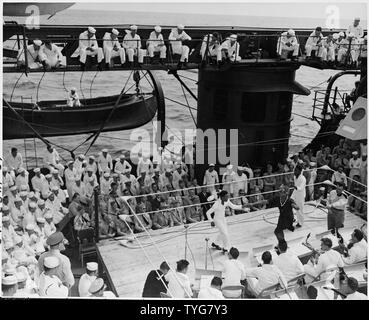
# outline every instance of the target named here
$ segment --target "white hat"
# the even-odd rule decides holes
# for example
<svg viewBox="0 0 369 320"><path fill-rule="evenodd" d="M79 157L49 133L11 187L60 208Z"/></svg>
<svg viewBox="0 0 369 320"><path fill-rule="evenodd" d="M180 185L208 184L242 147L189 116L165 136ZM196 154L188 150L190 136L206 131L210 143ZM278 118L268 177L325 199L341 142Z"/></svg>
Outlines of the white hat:
<svg viewBox="0 0 369 320"><path fill-rule="evenodd" d="M312 167L316 167L317 163L316 165L316 162L311 162L308 164Z"/></svg>
<svg viewBox="0 0 369 320"><path fill-rule="evenodd" d="M237 40L237 35L233 34L230 36L230 39Z"/></svg>
<svg viewBox="0 0 369 320"><path fill-rule="evenodd" d="M34 198L35 197L35 193L32 191L28 193L28 198Z"/></svg>
<svg viewBox="0 0 369 320"><path fill-rule="evenodd" d="M51 174L47 174L45 177L45 178L50 179L52 178L52 175Z"/></svg>
<svg viewBox="0 0 369 320"><path fill-rule="evenodd" d="M51 269L56 267L59 266L60 263L58 258L54 256L47 256L49 257L45 257L44 262L44 266Z"/></svg>
<svg viewBox="0 0 369 320"><path fill-rule="evenodd" d="M89 172L93 172L93 170L90 166L89 169L88 167L86 171Z"/></svg>
<svg viewBox="0 0 369 320"><path fill-rule="evenodd" d="M28 192L26 191L22 191L19 193L20 197L24 197L28 196Z"/></svg>
<svg viewBox="0 0 369 320"><path fill-rule="evenodd" d="M358 152L357 151L353 151L352 154L354 155L358 155Z"/></svg>
<svg viewBox="0 0 369 320"><path fill-rule="evenodd" d="M69 165L73 165L75 163L73 161L69 161L67 164L69 167Z"/></svg>
<svg viewBox="0 0 369 320"><path fill-rule="evenodd" d="M109 151L105 148L103 149L102 150L103 153L107 153Z"/></svg>
<svg viewBox="0 0 369 320"><path fill-rule="evenodd" d="M17 282L23 282L27 280L27 276L22 272L17 272L16 274Z"/></svg>
<svg viewBox="0 0 369 320"><path fill-rule="evenodd" d="M154 30L159 33L161 32L161 27L159 26L155 26Z"/></svg>
<svg viewBox="0 0 369 320"><path fill-rule="evenodd" d="M55 185L51 187L51 190L53 191L57 191L60 189Z"/></svg>
<svg viewBox="0 0 369 320"><path fill-rule="evenodd" d="M16 185L12 185L14 186L10 187L10 191L16 191L17 190L17 186Z"/></svg>
<svg viewBox="0 0 369 320"><path fill-rule="evenodd" d="M325 191L325 187L320 187L319 190L324 191Z"/></svg>
<svg viewBox="0 0 369 320"><path fill-rule="evenodd" d="M5 211L9 211L10 209L8 206L4 205L3 204L2 209L3 213Z"/></svg>
<svg viewBox="0 0 369 320"><path fill-rule="evenodd" d="M125 155L123 154L119 156L119 159L125 159Z"/></svg>
<svg viewBox="0 0 369 320"><path fill-rule="evenodd" d="M90 26L89 28L88 26L88 31L93 34L97 33L96 32L96 29Z"/></svg>
<svg viewBox="0 0 369 320"><path fill-rule="evenodd" d="M24 184L20 186L20 191L27 191L28 190L28 186Z"/></svg>
<svg viewBox="0 0 369 320"><path fill-rule="evenodd" d="M132 30L136 30L139 28L135 25L131 25L130 28L130 30L134 31Z"/></svg>
<svg viewBox="0 0 369 320"><path fill-rule="evenodd" d="M345 35L345 33L341 31L340 33L339 31L339 36L342 37L346 36Z"/></svg>
<svg viewBox="0 0 369 320"><path fill-rule="evenodd" d="M79 158L85 159L85 155L81 154L79 154L78 157Z"/></svg>
<svg viewBox="0 0 369 320"><path fill-rule="evenodd" d="M117 29L113 28L112 31L113 34L115 35L119 35L119 31Z"/></svg>
<svg viewBox="0 0 369 320"><path fill-rule="evenodd" d="M160 170L157 166L156 169L155 167L153 171L156 172L160 172Z"/></svg>
<svg viewBox="0 0 369 320"><path fill-rule="evenodd" d="M98 264L95 262L88 262L86 265L86 269L90 271L97 271L98 269Z"/></svg>
<svg viewBox="0 0 369 320"><path fill-rule="evenodd" d="M177 29L182 29L183 30L185 28L183 24L178 24L177 27Z"/></svg>
<svg viewBox="0 0 369 320"><path fill-rule="evenodd" d="M337 40L339 38L339 34L337 33L335 33L332 35L333 39Z"/></svg>
<svg viewBox="0 0 369 320"><path fill-rule="evenodd" d="M214 167L215 166L212 162L211 164L210 162L209 167Z"/></svg>
<svg viewBox="0 0 369 320"><path fill-rule="evenodd" d="M26 230L34 230L35 229L35 225L31 223L29 223L28 225L27 223Z"/></svg>
<svg viewBox="0 0 369 320"><path fill-rule="evenodd" d="M233 169L233 165L232 164L228 164L230 165L227 165L226 169L228 170L232 170Z"/></svg>
<svg viewBox="0 0 369 320"><path fill-rule="evenodd" d="M23 241L22 237L21 237L17 235L17 236L14 237L14 243L17 244L21 243Z"/></svg>
<svg viewBox="0 0 369 320"><path fill-rule="evenodd" d="M92 154L91 156L90 154L89 159L91 159L95 160L95 158Z"/></svg>
<svg viewBox="0 0 369 320"><path fill-rule="evenodd" d="M44 216L45 219L52 219L53 217L52 213L50 212L52 211L49 211L45 213Z"/></svg>
<svg viewBox="0 0 369 320"><path fill-rule="evenodd" d="M110 176L109 172L105 172L104 175L104 177L109 178Z"/></svg>
<svg viewBox="0 0 369 320"><path fill-rule="evenodd" d="M290 29L287 31L288 35L294 36L295 35L295 31L292 29Z"/></svg>
<svg viewBox="0 0 369 320"><path fill-rule="evenodd" d="M22 202L22 199L17 195L14 200L14 204L16 202Z"/></svg>
<svg viewBox="0 0 369 320"><path fill-rule="evenodd" d="M58 174L60 172L56 169L54 169L50 171L52 172L50 173L54 174Z"/></svg>
<svg viewBox="0 0 369 320"><path fill-rule="evenodd" d="M4 271L5 274L11 275L15 275L17 272L16 268L14 267L16 266L10 265L12 266L8 266Z"/></svg>
<svg viewBox="0 0 369 320"><path fill-rule="evenodd" d="M37 223L45 223L46 222L44 218L43 217L39 217L36 219Z"/></svg>
<svg viewBox="0 0 369 320"><path fill-rule="evenodd" d="M42 45L42 41L38 39L33 40L33 43L38 46L41 46Z"/></svg>
<svg viewBox="0 0 369 320"><path fill-rule="evenodd" d="M18 173L22 173L25 172L25 169L22 167L18 169Z"/></svg>
<svg viewBox="0 0 369 320"><path fill-rule="evenodd" d="M80 181L81 179L81 175L76 175L75 177L75 181Z"/></svg>
<svg viewBox="0 0 369 320"><path fill-rule="evenodd" d="M10 218L7 214L6 216L2 216L2 222L6 222L10 221Z"/></svg>
<svg viewBox="0 0 369 320"><path fill-rule="evenodd" d="M31 208L36 208L37 206L38 205L34 202L30 202L28 206Z"/></svg>
<svg viewBox="0 0 369 320"><path fill-rule="evenodd" d="M34 171L34 173L39 173L41 171L40 168L35 168Z"/></svg>
<svg viewBox="0 0 369 320"><path fill-rule="evenodd" d="M8 286L17 284L18 282L17 278L14 274L13 276L7 276L2 279L2 284L4 285L8 285Z"/></svg>
<svg viewBox="0 0 369 320"><path fill-rule="evenodd" d="M42 205L46 203L45 202L43 199L39 199L37 202L38 205Z"/></svg>

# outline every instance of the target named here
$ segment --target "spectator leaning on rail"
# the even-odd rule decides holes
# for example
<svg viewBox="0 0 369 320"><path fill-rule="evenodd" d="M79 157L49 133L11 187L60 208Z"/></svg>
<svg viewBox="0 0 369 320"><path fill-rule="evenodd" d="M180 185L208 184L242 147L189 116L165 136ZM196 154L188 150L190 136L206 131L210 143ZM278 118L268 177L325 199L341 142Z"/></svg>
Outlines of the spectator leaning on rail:
<svg viewBox="0 0 369 320"><path fill-rule="evenodd" d="M160 64L164 64L164 59L166 58L166 54L167 48L165 45L163 36L161 33L161 27L159 26L155 26L154 31L151 32L149 38L147 42L147 50L150 57L151 63L154 63L153 59L155 51L160 53Z"/></svg>
<svg viewBox="0 0 369 320"><path fill-rule="evenodd" d="M317 27L309 36L305 45L306 55L306 60L310 60L312 51L315 51L315 56L321 58L325 49L322 45L322 40L323 36L322 33L322 29L321 27Z"/></svg>
<svg viewBox="0 0 369 320"><path fill-rule="evenodd" d="M116 57L119 57L121 65L122 65L126 62L125 52L124 48L121 45L118 40L119 31L117 29L113 28L110 33L106 32L103 38L103 47L105 59L105 65L106 69L108 69L114 66L114 61L112 60Z"/></svg>
<svg viewBox="0 0 369 320"><path fill-rule="evenodd" d="M182 66L186 66L189 58L189 54L190 50L188 46L183 44L183 41L190 41L191 37L184 31L184 25L178 23L177 27L172 29L170 33L168 38L172 47L173 54L176 54L181 55L180 60L178 64L178 68L181 68Z"/></svg>
<svg viewBox="0 0 369 320"><path fill-rule="evenodd" d="M293 29L289 29L288 31L282 33L278 40L277 47L277 52L280 56L281 60L285 60L286 59L289 52L292 52L292 60L298 59L297 58L299 50L299 45Z"/></svg>

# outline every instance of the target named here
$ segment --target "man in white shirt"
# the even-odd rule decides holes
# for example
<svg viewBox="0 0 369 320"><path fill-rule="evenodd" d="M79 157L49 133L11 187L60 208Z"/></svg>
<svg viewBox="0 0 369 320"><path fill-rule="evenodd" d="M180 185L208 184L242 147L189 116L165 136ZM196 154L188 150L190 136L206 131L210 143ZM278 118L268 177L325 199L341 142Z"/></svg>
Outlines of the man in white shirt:
<svg viewBox="0 0 369 320"><path fill-rule="evenodd" d="M137 165L137 178L139 178L144 171L146 174L146 176L150 176L149 175L152 171L153 166L151 161L148 157L144 156L139 160L139 161Z"/></svg>
<svg viewBox="0 0 369 320"><path fill-rule="evenodd" d="M136 33L138 28L135 24L130 27L130 31L125 31L127 32L123 40L123 47L126 51L128 58L128 60L132 66L133 62L134 56L137 56L139 65L143 64L143 59L146 54L146 50L142 49L141 48L141 40L140 36Z"/></svg>
<svg viewBox="0 0 369 320"><path fill-rule="evenodd" d="M345 300L368 300L368 297L364 294L357 291L359 287L358 280L352 277L349 277L347 280L348 292L347 296Z"/></svg>
<svg viewBox="0 0 369 320"><path fill-rule="evenodd" d="M97 162L99 171L100 177L102 177L104 172L109 172L113 170L113 167L112 158L110 154L108 154L108 150L107 149L103 149L101 153L99 154Z"/></svg>
<svg viewBox="0 0 369 320"><path fill-rule="evenodd" d="M54 44L48 39L47 39L43 45L42 44L40 51L41 59L42 61L43 59L47 69L56 68L57 68L64 62L65 64L65 56L64 58L61 52L61 48L60 48Z"/></svg>
<svg viewBox="0 0 369 320"><path fill-rule="evenodd" d="M349 165L350 171L349 176L352 180L355 175L356 175L360 176L361 158L358 157L358 153L357 151L353 151L352 154L353 156L354 157L349 160Z"/></svg>
<svg viewBox="0 0 369 320"><path fill-rule="evenodd" d="M287 288L287 281L285 277L281 271L278 267L272 264L272 256L269 251L265 251L262 255L262 259L263 263L261 267L253 268L246 269L247 285L249 291L256 296L258 296L265 289L279 283L283 288Z"/></svg>
<svg viewBox="0 0 369 320"><path fill-rule="evenodd" d="M183 259L178 261L177 262L177 267L175 272L172 270L169 271L166 276L166 280L169 282L168 289L167 293L174 298L191 298L193 294L192 289L192 285L190 284L190 280L187 274L188 270L189 262Z"/></svg>
<svg viewBox="0 0 369 320"><path fill-rule="evenodd" d="M237 168L237 172L234 176L233 178L235 182L233 185L233 189L236 194L237 192L238 194L239 190L243 190L247 195L248 189L248 180L247 175L243 172L244 170L244 168L239 166ZM250 178L254 177L250 175ZM252 169L251 172L252 174Z"/></svg>
<svg viewBox="0 0 369 320"><path fill-rule="evenodd" d="M172 47L173 54L176 54L181 55L179 65L178 63L178 68L182 68L182 65L186 65L188 61L189 52L190 50L188 46L182 44L182 41L187 41L191 40L191 38L184 30L185 27L181 24L180 24L176 27L178 28L173 28L168 38Z"/></svg>
<svg viewBox="0 0 369 320"><path fill-rule="evenodd" d="M358 16L356 19L355 17L353 24L349 26L346 32L347 35L351 35L356 38L361 38L365 35L364 34L363 30L361 26L359 26L360 20L360 19Z"/></svg>
<svg viewBox="0 0 369 320"><path fill-rule="evenodd" d="M223 175L222 180L223 185L222 190L224 190L231 194L230 195L232 198L234 194L238 194L239 189L234 189L234 185L232 182L236 181L235 180L236 173L233 170L233 164L232 166L231 164L226 167L226 171Z"/></svg>
<svg viewBox="0 0 369 320"><path fill-rule="evenodd" d="M156 52L160 52L160 63L163 64L166 57L166 51L167 49L164 42L163 36L161 33L161 27L159 26L155 26L154 31L151 32L149 38L147 42L147 48L151 61L152 64L155 51Z"/></svg>
<svg viewBox="0 0 369 320"><path fill-rule="evenodd" d="M351 235L351 239L349 243L346 248L344 244L340 243L340 248L344 249L344 254L342 258L345 264L349 264L347 265L358 263L367 259L367 243L364 238L363 232L359 229L355 229Z"/></svg>
<svg viewBox="0 0 369 320"><path fill-rule="evenodd" d="M304 270L306 274L305 279L306 283L310 283L319 276L325 280L329 275L326 271L331 268L343 268L344 264L340 253L332 249L332 240L328 238L321 238L321 250L324 252L319 256L317 264L312 258L308 263L304 265Z"/></svg>
<svg viewBox="0 0 369 320"><path fill-rule="evenodd" d="M45 177L41 172L40 168L35 168L34 170L35 176L31 178L31 183L34 191L40 193L44 189L43 185L44 185L46 181Z"/></svg>
<svg viewBox="0 0 369 320"><path fill-rule="evenodd" d="M229 249L228 258L223 264L222 272L222 276L224 280L223 287L241 285L241 281L246 278L245 269L244 265L239 261L237 259L239 255L239 250L233 247ZM224 297L229 298L238 298L241 294L241 290L222 290Z"/></svg>
<svg viewBox="0 0 369 320"><path fill-rule="evenodd" d="M336 185L337 186L336 190L332 190L327 197L327 201L323 200L320 202L323 204L327 203L328 212L327 217L327 224L328 230L332 230L335 232L340 228L344 227L345 213L345 209L348 201L346 197L343 193L344 186L342 182L337 182Z"/></svg>
<svg viewBox="0 0 369 320"><path fill-rule="evenodd" d="M45 55L41 52L42 41L38 39L34 39L32 44L28 45L26 49L27 62L27 66L26 65L26 60L24 50L20 50L17 59L17 65L26 67L25 66L29 68L32 69L36 69L45 66Z"/></svg>
<svg viewBox="0 0 369 320"><path fill-rule="evenodd" d="M29 187L28 180L29 175L28 171L23 168L20 168L18 171L19 174L17 175L15 180L15 184L20 191L22 185L27 187L27 191L29 191Z"/></svg>
<svg viewBox="0 0 369 320"><path fill-rule="evenodd" d="M114 65L113 58L118 57L120 57L120 61L122 65L125 63L125 52L124 48L121 47L121 45L118 40L119 31L117 29L113 28L110 33L106 32L103 38L104 44L103 42L103 47L105 60L106 68L112 67Z"/></svg>
<svg viewBox="0 0 369 320"><path fill-rule="evenodd" d="M218 277L214 277L211 282L210 287L201 288L198 295L198 299L209 300L213 300L224 299L224 297L221 290L222 284L222 279Z"/></svg>
<svg viewBox="0 0 369 320"><path fill-rule="evenodd" d="M89 56L97 56L97 62L100 64L104 58L103 49L99 47L96 38L95 33L96 35L96 29L90 26L86 31L82 32L79 36L79 46L76 51L73 55L79 55L80 59L81 67L84 69L86 61L86 57Z"/></svg>
<svg viewBox="0 0 369 320"><path fill-rule="evenodd" d="M277 52L281 57L282 60L286 60L288 53L292 51L292 55L293 55L292 59L296 59L298 55L299 49L299 45L297 39L295 35L295 31L291 29L287 31L282 33L279 39L278 38L277 48Z"/></svg>
<svg viewBox="0 0 369 320"><path fill-rule="evenodd" d="M305 46L306 54L306 58L307 60L311 58L311 51L315 51L316 58L317 57L322 57L323 52L322 47L322 40L323 36L322 33L322 29L321 27L317 27L310 35L306 42Z"/></svg>
<svg viewBox="0 0 369 320"><path fill-rule="evenodd" d="M343 183L346 188L348 184L347 181L347 177L344 171L342 170L344 170L343 166L339 166L337 170L333 173L331 181L335 184L337 182Z"/></svg>
<svg viewBox="0 0 369 320"><path fill-rule="evenodd" d="M231 62L239 61L242 59L239 55L239 44L237 41L237 35L233 34L221 44L220 49L222 52L222 56L228 60L233 61Z"/></svg>
<svg viewBox="0 0 369 320"><path fill-rule="evenodd" d="M284 275L287 281L288 281L304 273L304 269L302 264L298 257L290 252L287 252L288 246L287 247L287 242L283 240L279 242L278 247L280 254L276 257L275 257L273 261L274 265L276 265Z"/></svg>
<svg viewBox="0 0 369 320"><path fill-rule="evenodd" d="M206 185L208 186L207 191L211 193L216 190L218 190L219 186L218 185L214 186L214 184L218 184L219 183L219 179L218 174L215 170L215 165L211 163L209 166L209 168L205 171L203 183L204 187Z"/></svg>
<svg viewBox="0 0 369 320"><path fill-rule="evenodd" d="M17 148L12 147L11 150L10 154L6 160L8 169L11 170L12 170L16 173L17 172L19 168L23 167L23 163L22 156L18 151Z"/></svg>
<svg viewBox="0 0 369 320"><path fill-rule="evenodd" d="M79 296L82 297L86 297L90 296L89 289L94 280L96 280L96 279L98 275L98 264L95 262L88 262L86 265L86 273L84 273L81 277L79 281L78 288Z"/></svg>
<svg viewBox="0 0 369 320"><path fill-rule="evenodd" d="M122 154L117 160L115 164L114 171L116 173L123 174L127 171L125 170L132 170L132 166L125 160L126 158L124 154Z"/></svg>

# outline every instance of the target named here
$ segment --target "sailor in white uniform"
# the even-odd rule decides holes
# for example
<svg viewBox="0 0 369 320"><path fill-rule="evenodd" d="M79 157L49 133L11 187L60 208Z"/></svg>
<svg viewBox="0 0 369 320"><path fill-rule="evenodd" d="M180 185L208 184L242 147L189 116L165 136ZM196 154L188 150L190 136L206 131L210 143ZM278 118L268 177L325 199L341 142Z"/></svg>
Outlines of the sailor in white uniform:
<svg viewBox="0 0 369 320"><path fill-rule="evenodd" d="M69 161L68 163L68 167L65 171L64 174L65 176L66 186L68 193L69 199L72 199L72 188L75 180L76 170L75 170L73 165L74 163L73 161Z"/></svg>
<svg viewBox="0 0 369 320"><path fill-rule="evenodd" d="M7 166L10 171L17 172L18 169L22 167L23 167L23 163L22 156L20 152L18 152L17 148L13 148L15 147L11 148L11 151L8 157L6 158Z"/></svg>
<svg viewBox="0 0 369 320"><path fill-rule="evenodd" d="M91 286L92 283L96 280L98 273L98 264L95 262L88 262L86 265L86 273L84 273L81 277L79 281L78 288L78 292L80 297L89 297L90 295L89 290Z"/></svg>
<svg viewBox="0 0 369 320"><path fill-rule="evenodd" d="M214 186L214 184L218 184L219 183L219 179L218 174L215 170L214 168L215 166L214 164L210 164L208 169L205 172L203 183L204 186L208 185L207 190L207 191L211 193L217 189L218 189L218 186Z"/></svg>
<svg viewBox="0 0 369 320"><path fill-rule="evenodd" d="M105 60L106 65L110 67L114 66L113 58L118 57L120 57L120 61L122 65L124 64L126 60L125 55L125 51L122 47L118 40L119 31L117 29L113 28L110 33L106 32L103 38L104 42L103 45Z"/></svg>
<svg viewBox="0 0 369 320"><path fill-rule="evenodd" d="M126 159L125 155L122 154L117 160L115 164L114 171L116 173L123 174L127 171L125 170L132 170L132 166L124 159Z"/></svg>
<svg viewBox="0 0 369 320"><path fill-rule="evenodd" d="M181 24L179 24L176 28L172 29L172 30L168 38L172 47L173 54L177 54L181 55L180 61L180 65L182 65L181 63L187 62L188 61L189 51L190 51L188 46L182 44L182 41L187 41L191 40L191 38L184 30L185 27Z"/></svg>
<svg viewBox="0 0 369 320"><path fill-rule="evenodd" d="M160 52L160 61L161 63L165 62L163 61L166 57L166 53L167 49L164 43L163 35L161 33L161 27L159 26L155 26L154 31L151 32L149 38L147 42L147 47L148 53L151 59L154 57L154 53L156 52Z"/></svg>
<svg viewBox="0 0 369 320"><path fill-rule="evenodd" d="M48 256L44 258L44 271L40 274L39 279L39 293L41 297L51 297L66 298L68 295L68 288L62 284L62 282L55 274L55 272L60 263L59 259L55 256Z"/></svg>
<svg viewBox="0 0 369 320"><path fill-rule="evenodd" d="M239 49L240 47L238 42L237 41L237 35L233 34L231 36L222 43L220 48L222 53L222 56L228 58L233 62L242 60L241 59L239 55Z"/></svg>
<svg viewBox="0 0 369 320"><path fill-rule="evenodd" d="M101 278L96 278L92 283L89 289L90 297L109 298L116 298L116 297L113 292L109 291L105 291L106 286L103 279Z"/></svg>
<svg viewBox="0 0 369 320"><path fill-rule="evenodd" d="M73 87L70 91L68 95L67 104L70 107L80 107L81 105L77 91L77 89Z"/></svg>
<svg viewBox="0 0 369 320"><path fill-rule="evenodd" d="M20 188L21 190L21 186L25 186L27 187L26 191L29 191L28 177L29 175L28 171L23 168L20 168L18 171L19 174L18 175L15 180L15 184L19 190Z"/></svg>
<svg viewBox="0 0 369 320"><path fill-rule="evenodd" d="M41 46L40 53L40 54L43 60L44 58L45 64L47 69L53 68L57 68L64 63L62 62L65 61L65 57L62 55L61 50L59 47L54 44L49 40L45 40L45 43Z"/></svg>
<svg viewBox="0 0 369 320"><path fill-rule="evenodd" d="M322 33L322 29L321 27L317 27L309 36L309 37L306 42L305 46L306 54L306 59L309 59L311 56L311 51L315 51L316 58L317 57L322 57L322 42L321 42L323 37Z"/></svg>
<svg viewBox="0 0 369 320"><path fill-rule="evenodd" d="M95 33L96 35L96 29L92 27L88 27L88 30L87 30L83 32L79 35L79 46L73 55L79 55L80 59L80 62L84 65L86 62L86 57L89 56L97 56L97 60L99 64L103 59L104 58L103 49L99 47L96 38Z"/></svg>
<svg viewBox="0 0 369 320"><path fill-rule="evenodd" d="M294 172L294 190L291 196L291 199L293 199L299 208L296 213L298 222L296 226L297 228L302 226L304 222L304 215L303 217L304 211L303 213L305 199L306 195L306 179L304 175L302 173L302 169L301 165L296 165Z"/></svg>
<svg viewBox="0 0 369 320"><path fill-rule="evenodd" d="M230 243L227 225L225 215L225 211L227 207L236 210L241 210L243 209L242 205L236 205L229 201L229 197L228 192L224 190L220 192L218 201L217 199L212 207L205 213L209 221L218 228L219 232L218 236L216 240L217 244L216 245L213 241L212 246L220 251L222 249L225 253L230 247ZM223 247L219 247L219 243L223 243ZM214 214L214 218L210 217L213 212Z"/></svg>
<svg viewBox="0 0 369 320"><path fill-rule="evenodd" d="M42 42L41 40L35 39L37 40L33 40L33 44L27 46L27 58L28 68L32 69L36 69L41 67L46 64L45 63L45 55L43 55L41 50ZM24 50L21 50L18 56L17 61L18 65L23 66L25 66L26 62L26 59L24 54Z"/></svg>
<svg viewBox="0 0 369 320"><path fill-rule="evenodd" d="M359 25L360 21L360 18L358 17L357 16L354 20L353 24L349 26L346 32L346 34L349 34L356 38L361 38L364 36L364 32L362 27Z"/></svg>
<svg viewBox="0 0 369 320"><path fill-rule="evenodd" d="M141 40L140 36L136 33L138 28L135 24L130 27L130 31L126 29L126 34L123 40L123 47L126 51L128 58L129 63L133 63L134 56L138 56L138 63L141 64L143 63L143 59L146 54L146 50L142 49L141 48Z"/></svg>
<svg viewBox="0 0 369 320"><path fill-rule="evenodd" d="M103 149L101 153L99 154L97 162L99 171L100 177L102 176L104 172L109 172L113 170L113 167L112 158L110 154L108 154L108 150L107 149Z"/></svg>
<svg viewBox="0 0 369 320"><path fill-rule="evenodd" d="M299 45L297 39L295 35L295 31L293 29L289 29L288 31L282 33L279 39L278 38L277 48L277 52L281 57L282 59L286 59L288 52L292 51L293 58L297 58L299 50Z"/></svg>

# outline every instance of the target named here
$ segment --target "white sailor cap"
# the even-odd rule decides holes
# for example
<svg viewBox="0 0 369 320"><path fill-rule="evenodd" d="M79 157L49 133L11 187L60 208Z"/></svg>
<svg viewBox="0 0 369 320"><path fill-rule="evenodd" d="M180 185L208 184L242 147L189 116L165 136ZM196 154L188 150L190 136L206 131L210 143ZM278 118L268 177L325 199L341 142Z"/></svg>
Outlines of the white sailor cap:
<svg viewBox="0 0 369 320"><path fill-rule="evenodd" d="M321 191L325 191L325 187L320 187L319 190Z"/></svg>
<svg viewBox="0 0 369 320"><path fill-rule="evenodd" d="M58 258L54 256L47 256L49 257L45 257L44 262L44 266L51 269L54 268L58 267L60 263Z"/></svg>
<svg viewBox="0 0 369 320"><path fill-rule="evenodd" d="M43 199L39 199L37 202L38 205L42 205L46 203L45 202Z"/></svg>
<svg viewBox="0 0 369 320"><path fill-rule="evenodd" d="M30 231L35 229L35 225L31 223L30 223L26 225L26 230L29 230Z"/></svg>
<svg viewBox="0 0 369 320"><path fill-rule="evenodd" d="M93 169L90 167L88 167L86 171L89 172L93 172Z"/></svg>
<svg viewBox="0 0 369 320"><path fill-rule="evenodd" d="M295 35L295 31L293 29L289 29L287 32L288 35L294 36Z"/></svg>
<svg viewBox="0 0 369 320"><path fill-rule="evenodd" d="M45 175L46 180L47 179L51 179L52 177L53 176L49 173L50 174Z"/></svg>
<svg viewBox="0 0 369 320"><path fill-rule="evenodd" d="M24 184L20 186L20 191L27 191L28 190L28 186Z"/></svg>
<svg viewBox="0 0 369 320"><path fill-rule="evenodd" d="M93 294L101 290L105 287L104 280L101 278L96 278L92 283L89 289L89 291L92 295Z"/></svg>
<svg viewBox="0 0 369 320"><path fill-rule="evenodd" d="M154 30L159 33L161 32L161 27L159 26L155 26Z"/></svg>
<svg viewBox="0 0 369 320"><path fill-rule="evenodd" d="M15 203L21 202L22 204L22 199L17 195L14 200L14 204Z"/></svg>
<svg viewBox="0 0 369 320"><path fill-rule="evenodd" d="M28 192L26 191L22 191L19 193L20 197L27 197L28 196Z"/></svg>
<svg viewBox="0 0 369 320"><path fill-rule="evenodd" d="M115 35L119 35L119 31L117 29L113 28L112 31L113 34Z"/></svg>
<svg viewBox="0 0 369 320"><path fill-rule="evenodd" d="M130 28L130 30L133 30L131 31L135 30L135 31L139 28L135 25L131 25Z"/></svg>
<svg viewBox="0 0 369 320"><path fill-rule="evenodd" d="M97 271L98 269L98 264L95 262L88 262L86 265L86 269L90 271Z"/></svg>
<svg viewBox="0 0 369 320"><path fill-rule="evenodd" d="M4 215L3 217L2 215L2 222L6 222L10 221L10 217L8 215Z"/></svg>
<svg viewBox="0 0 369 320"><path fill-rule="evenodd" d="M345 33L341 31L340 33L339 31L339 36L342 37L346 36L345 35Z"/></svg>
<svg viewBox="0 0 369 320"><path fill-rule="evenodd" d="M182 24L178 24L177 27L177 29L182 29L182 30L186 27Z"/></svg>
<svg viewBox="0 0 369 320"><path fill-rule="evenodd" d="M215 166L212 162L211 164L210 162L209 167L215 167Z"/></svg>
<svg viewBox="0 0 369 320"><path fill-rule="evenodd" d="M40 168L35 168L34 171L34 173L38 173L41 172Z"/></svg>
<svg viewBox="0 0 369 320"><path fill-rule="evenodd" d="M156 169L155 167L153 171L156 172L160 172L160 170L157 166Z"/></svg>
<svg viewBox="0 0 369 320"><path fill-rule="evenodd" d="M312 167L316 167L317 166L316 162L311 162L308 164Z"/></svg>
<svg viewBox="0 0 369 320"><path fill-rule="evenodd" d="M244 168L242 166L238 166L237 169L237 170L242 171L244 171Z"/></svg>
<svg viewBox="0 0 369 320"><path fill-rule="evenodd" d="M339 38L339 34L337 33L335 33L332 35L333 39L337 40Z"/></svg>
<svg viewBox="0 0 369 320"><path fill-rule="evenodd" d="M79 153L78 158L85 159L85 155L81 154L80 155Z"/></svg>
<svg viewBox="0 0 369 320"><path fill-rule="evenodd" d="M33 43L38 46L41 46L42 45L42 41L38 39L33 40Z"/></svg>
<svg viewBox="0 0 369 320"><path fill-rule="evenodd" d="M237 35L233 34L230 36L230 39L237 40Z"/></svg>
<svg viewBox="0 0 369 320"><path fill-rule="evenodd" d="M7 285L9 286L14 285L18 283L17 277L14 275L10 276L7 276L2 279L2 283L3 285Z"/></svg>
<svg viewBox="0 0 369 320"><path fill-rule="evenodd" d="M74 164L74 162L72 161L70 161L66 164L69 166Z"/></svg>
<svg viewBox="0 0 369 320"><path fill-rule="evenodd" d="M357 151L353 151L352 154L353 155L358 155L358 152Z"/></svg>
<svg viewBox="0 0 369 320"><path fill-rule="evenodd" d="M11 210L10 209L8 206L4 205L2 207L2 212L7 211Z"/></svg>
<svg viewBox="0 0 369 320"><path fill-rule="evenodd" d="M37 206L38 205L34 202L30 202L28 206L30 207L28 208L36 208Z"/></svg>
<svg viewBox="0 0 369 320"><path fill-rule="evenodd" d="M95 180L93 176L92 176L90 177L89 177L88 181L91 182L93 182Z"/></svg>
<svg viewBox="0 0 369 320"><path fill-rule="evenodd" d="M6 267L4 271L4 274L10 275L14 275L18 272L17 271L14 265L9 265L11 266Z"/></svg>
<svg viewBox="0 0 369 320"><path fill-rule="evenodd" d="M59 189L60 188L55 185L51 187L51 190L54 191L58 191Z"/></svg>
<svg viewBox="0 0 369 320"><path fill-rule="evenodd" d="M51 172L53 174L57 174L60 172L56 169L52 169Z"/></svg>
<svg viewBox="0 0 369 320"><path fill-rule="evenodd" d="M17 190L17 186L16 185L12 185L14 186L10 187L10 191L16 191Z"/></svg>
<svg viewBox="0 0 369 320"><path fill-rule="evenodd" d="M367 35L365 35L364 38L364 40L367 40Z"/></svg>
<svg viewBox="0 0 369 320"><path fill-rule="evenodd" d="M109 151L105 148L103 149L102 150L103 153L107 153Z"/></svg>
<svg viewBox="0 0 369 320"><path fill-rule="evenodd" d="M36 219L37 223L45 223L46 222L45 218L41 217L39 217Z"/></svg>
<svg viewBox="0 0 369 320"><path fill-rule="evenodd" d="M52 211L48 211L44 214L44 218L47 219L52 219L53 217L52 213L50 212Z"/></svg>
<svg viewBox="0 0 369 320"><path fill-rule="evenodd" d="M25 169L22 167L18 169L18 173L22 173L25 172Z"/></svg>
<svg viewBox="0 0 369 320"><path fill-rule="evenodd" d="M227 165L226 169L228 170L232 170L233 169L233 165L232 164L228 164L230 165Z"/></svg>
<svg viewBox="0 0 369 320"><path fill-rule="evenodd" d="M32 199L32 198L36 197L35 193L32 191L28 193L28 198Z"/></svg>
<svg viewBox="0 0 369 320"><path fill-rule="evenodd" d="M17 272L16 274L17 282L19 283L23 282L27 280L27 278L26 274L25 274L22 272Z"/></svg>
<svg viewBox="0 0 369 320"><path fill-rule="evenodd" d="M96 29L90 26L89 25L88 30L89 32L93 34L97 33L96 32Z"/></svg>
<svg viewBox="0 0 369 320"><path fill-rule="evenodd" d="M75 177L75 181L80 181L81 179L81 175L76 175Z"/></svg>
<svg viewBox="0 0 369 320"><path fill-rule="evenodd" d="M124 154L121 154L119 157L119 159L125 159L126 158Z"/></svg>
<svg viewBox="0 0 369 320"><path fill-rule="evenodd" d="M92 154L91 156L90 154L89 159L91 159L95 160L95 158Z"/></svg>
<svg viewBox="0 0 369 320"><path fill-rule="evenodd" d="M5 165L3 168L3 172L7 172L8 170L8 169Z"/></svg>
<svg viewBox="0 0 369 320"><path fill-rule="evenodd" d="M110 173L109 172L105 172L103 176L106 178L109 178L110 177Z"/></svg>

